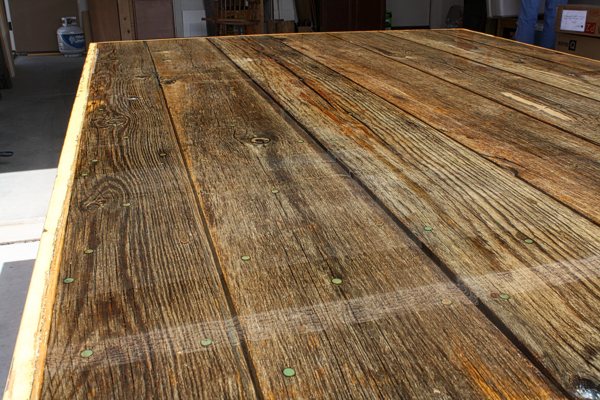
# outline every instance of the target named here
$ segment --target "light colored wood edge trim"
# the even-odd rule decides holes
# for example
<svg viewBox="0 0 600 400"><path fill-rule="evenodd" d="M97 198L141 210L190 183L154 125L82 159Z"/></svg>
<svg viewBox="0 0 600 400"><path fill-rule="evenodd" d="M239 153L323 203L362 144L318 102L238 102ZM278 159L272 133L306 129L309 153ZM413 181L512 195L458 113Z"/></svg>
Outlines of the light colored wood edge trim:
<svg viewBox="0 0 600 400"><path fill-rule="evenodd" d="M91 43L83 69L67 130L48 211L30 284L3 400L39 399L41 390L48 338L56 292L59 269L71 194L72 189L81 133L88 101L88 91L97 56L97 46Z"/></svg>

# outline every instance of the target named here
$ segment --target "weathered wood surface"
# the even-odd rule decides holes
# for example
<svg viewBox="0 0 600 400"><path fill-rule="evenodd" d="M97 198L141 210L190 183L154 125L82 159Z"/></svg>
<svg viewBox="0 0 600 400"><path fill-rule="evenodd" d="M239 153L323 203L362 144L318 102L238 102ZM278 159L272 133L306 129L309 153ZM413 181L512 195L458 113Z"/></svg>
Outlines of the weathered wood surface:
<svg viewBox="0 0 600 400"><path fill-rule="evenodd" d="M97 56L97 48L95 44L90 44L82 72L66 134L54 185L33 271L26 301L22 315L22 319L4 392L4 399L20 399L38 396L42 382L47 346L47 342L57 285L57 277L59 273L62 249L65 237L65 228L74 179L73 173L75 169L82 127L85 119L89 90Z"/></svg>
<svg viewBox="0 0 600 400"><path fill-rule="evenodd" d="M516 178L511 174L467 150L431 127L321 64L293 50L275 38L259 37L231 40L226 38L210 39L288 112L361 182L451 270L516 337L566 390L574 390L574 378L590 376L597 380L600 367L600 307L598 300L600 293L598 268L600 249L600 227ZM505 293L512 297L507 303L493 293ZM432 232L423 231L424 226L434 227Z"/></svg>
<svg viewBox="0 0 600 400"><path fill-rule="evenodd" d="M458 37L479 43L506 50L527 57L533 57L547 61L564 65L571 69L570 73L581 74L598 74L600 71L600 61L594 60L536 46L523 44L515 41L497 37L468 30L458 29L451 29L449 30L440 30L436 31L453 37Z"/></svg>
<svg viewBox="0 0 600 400"><path fill-rule="evenodd" d="M83 128L63 251L57 296L48 348L42 394L43 398L190 398L253 397L254 389L249 370L235 331L230 328L232 317L195 198L155 75L152 60L143 42L98 45L99 53L88 99L87 118ZM200 341L206 337L212 338L214 345L204 348ZM86 349L94 352L88 359L80 356ZM75 279L72 283L62 283L65 278Z"/></svg>
<svg viewBox="0 0 600 400"><path fill-rule="evenodd" d="M377 57L380 51L392 52L393 45L386 46L386 41L373 39L373 34L352 33L333 36L304 35L280 38L283 42L341 74L456 140L569 206L600 224L600 145L591 145L582 139L519 113L515 113L509 108L460 88L434 76L385 57ZM374 50L354 44L375 46ZM422 65L423 70L427 70L427 65Z"/></svg>
<svg viewBox="0 0 600 400"><path fill-rule="evenodd" d="M390 35L400 37L457 55L461 57L524 77L554 87L560 88L576 94L598 100L600 99L600 93L597 88L600 84L600 76L594 73L582 72L578 73L570 67L550 61L532 57L527 57L507 51L483 45L455 36L451 36L434 31L389 31Z"/></svg>
<svg viewBox="0 0 600 400"><path fill-rule="evenodd" d="M488 65L450 54L445 51L447 47L432 48L409 40L407 38L381 33L376 37L355 33L336 36L405 65L429 74L473 92L478 95L514 109L600 145L600 120L598 116L598 100L576 95L571 92L546 85Z"/></svg>
<svg viewBox="0 0 600 400"><path fill-rule="evenodd" d="M256 369L260 390L268 398L429 398L436 390L452 398L513 397L560 396L531 372L531 367L456 287L354 180L301 129L283 116L279 108L263 97L242 72L208 41L181 41L149 43L170 111L202 203L244 333L248 340L250 357ZM290 381L280 374L286 365L295 368L298 376ZM342 279L342 285L331 284L333 277ZM251 255L247 262L241 261L240 255Z"/></svg>
<svg viewBox="0 0 600 400"><path fill-rule="evenodd" d="M596 64L540 50L525 51L523 46L461 31L423 32L419 31L212 38L100 44L87 98L86 117L81 131L62 249L51 261L60 267L48 344L32 359L34 380L32 398L327 398L556 399L589 397L600 380L600 140L599 131ZM558 76L560 89L545 80ZM284 376L284 368L294 368L295 376ZM520 58L527 64L517 74Z"/></svg>

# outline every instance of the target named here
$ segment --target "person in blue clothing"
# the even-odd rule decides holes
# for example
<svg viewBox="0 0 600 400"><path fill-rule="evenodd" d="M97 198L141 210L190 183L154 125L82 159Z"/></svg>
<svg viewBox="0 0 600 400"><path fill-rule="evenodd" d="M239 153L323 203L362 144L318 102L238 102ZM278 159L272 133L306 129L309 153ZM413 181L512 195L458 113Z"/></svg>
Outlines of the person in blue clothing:
<svg viewBox="0 0 600 400"><path fill-rule="evenodd" d="M538 14L540 7L540 1L544 0L521 0L521 9L518 20L517 29L515 36L515 40L526 43L534 44L535 30L535 26L537 22ZM545 0L544 23L541 41L540 45L547 48L554 48L555 34L555 23L558 5L568 4L568 0Z"/></svg>

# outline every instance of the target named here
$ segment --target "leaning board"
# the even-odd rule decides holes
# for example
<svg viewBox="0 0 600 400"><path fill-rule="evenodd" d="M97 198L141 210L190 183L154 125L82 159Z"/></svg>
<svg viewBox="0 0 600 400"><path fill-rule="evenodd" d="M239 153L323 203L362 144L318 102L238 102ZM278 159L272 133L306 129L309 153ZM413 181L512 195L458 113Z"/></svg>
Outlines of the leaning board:
<svg viewBox="0 0 600 400"><path fill-rule="evenodd" d="M90 47L60 163L59 171L4 398L383 398L530 399L589 398L598 394L600 375L600 63L460 30L324 33L101 43Z"/></svg>

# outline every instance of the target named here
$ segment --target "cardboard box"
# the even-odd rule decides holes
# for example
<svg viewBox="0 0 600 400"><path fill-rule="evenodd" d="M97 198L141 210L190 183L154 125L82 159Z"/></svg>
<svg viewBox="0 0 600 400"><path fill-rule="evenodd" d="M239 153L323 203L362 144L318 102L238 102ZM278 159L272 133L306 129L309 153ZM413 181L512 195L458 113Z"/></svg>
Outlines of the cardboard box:
<svg viewBox="0 0 600 400"><path fill-rule="evenodd" d="M581 35L589 36L600 37L600 6L582 5L565 5L563 6L559 6L557 13L556 26L556 32Z"/></svg>
<svg viewBox="0 0 600 400"><path fill-rule="evenodd" d="M600 37L595 37L562 33L558 32L557 35L555 49L563 52L600 60Z"/></svg>
<svg viewBox="0 0 600 400"><path fill-rule="evenodd" d="M558 8L557 14L556 29L557 35L556 40L555 49L563 52L600 60L600 7L589 5L563 5Z"/></svg>

